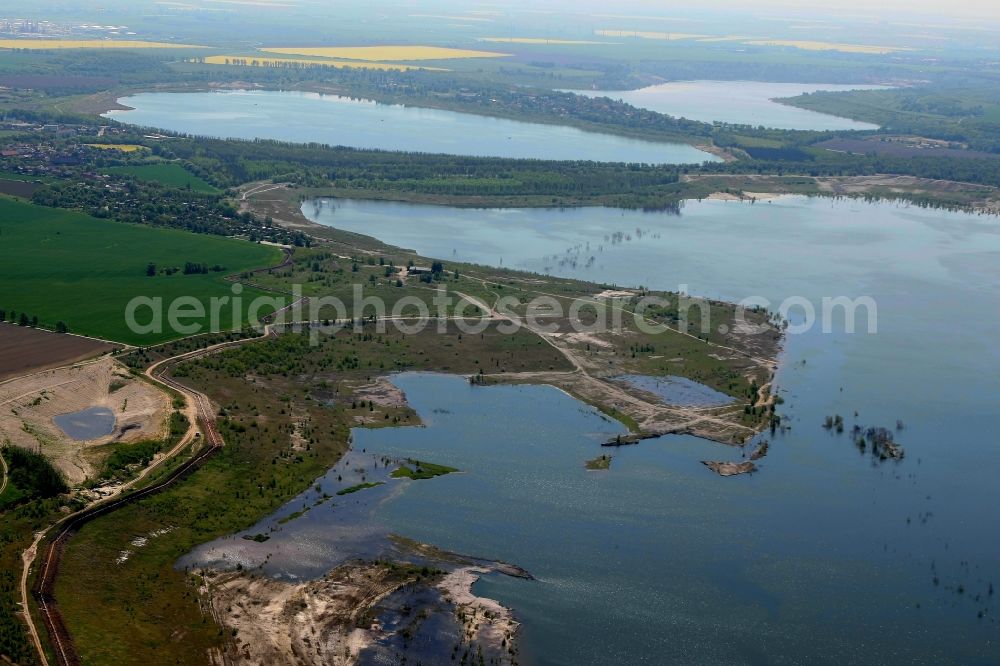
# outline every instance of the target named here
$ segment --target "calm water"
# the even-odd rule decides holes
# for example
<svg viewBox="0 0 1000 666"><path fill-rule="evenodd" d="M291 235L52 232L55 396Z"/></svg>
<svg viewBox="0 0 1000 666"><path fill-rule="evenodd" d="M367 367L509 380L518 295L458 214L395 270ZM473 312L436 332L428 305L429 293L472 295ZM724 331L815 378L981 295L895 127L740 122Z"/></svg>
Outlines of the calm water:
<svg viewBox="0 0 1000 666"><path fill-rule="evenodd" d="M119 100L134 111L110 111L104 115L126 123L204 136L246 139L269 139L305 143L312 142L360 148L497 157L649 163L696 163L719 160L715 156L685 144L653 142L581 131L571 127L523 122L448 111L376 103L333 95L298 92L256 91L222 91L194 93L144 93Z"/></svg>
<svg viewBox="0 0 1000 666"><path fill-rule="evenodd" d="M110 409L103 407L92 407L77 412L58 415L53 417L53 421L67 435L73 439L83 441L103 437L112 433L116 423L115 415Z"/></svg>
<svg viewBox="0 0 1000 666"><path fill-rule="evenodd" d="M791 430L775 438L758 475L719 480L700 465L700 459L739 459L738 452L688 437L666 437L618 450L609 473L584 473L581 459L600 452L579 416L584 408L546 387L473 389L459 379L402 376L397 380L431 426L424 435L408 429L357 432L366 449L425 458L470 470L466 475L408 487L400 500L381 504L380 518L402 534L461 552L471 551L519 563L540 578L535 583L489 578L478 589L514 607L524 622L524 647L538 662L566 664L622 662L751 663L844 662L996 663L1000 609L989 585L1000 586L1000 507L995 496L1000 447L994 421L1000 405L1000 350L995 343L1000 303L1000 223L996 218L939 212L894 205L793 197L770 203L690 202L678 216L597 209L484 211L348 202L303 207L313 218L435 256L528 268L612 282L670 289L686 282L691 292L733 299L762 294L776 304L786 297L871 296L878 305L878 334L856 334L812 332L789 337L779 381ZM848 437L821 429L822 418L836 412L852 424L891 426L901 418L905 461L879 465L857 451ZM592 265L566 259L594 255ZM508 431L482 426L502 422Z"/></svg>
<svg viewBox="0 0 1000 666"><path fill-rule="evenodd" d="M877 129L876 125L797 108L772 101L777 98L785 98L818 91L837 91L882 89L882 86L786 83L774 83L750 81L678 81L627 91L572 91L578 94L594 97L604 96L657 112L704 122L722 122L785 129L808 130L854 130Z"/></svg>
<svg viewBox="0 0 1000 666"><path fill-rule="evenodd" d="M639 375L622 375L616 379L634 387L653 394L657 396L666 404L704 407L709 406L720 406L729 404L733 402L733 398L698 382L683 377L673 376L655 377Z"/></svg>

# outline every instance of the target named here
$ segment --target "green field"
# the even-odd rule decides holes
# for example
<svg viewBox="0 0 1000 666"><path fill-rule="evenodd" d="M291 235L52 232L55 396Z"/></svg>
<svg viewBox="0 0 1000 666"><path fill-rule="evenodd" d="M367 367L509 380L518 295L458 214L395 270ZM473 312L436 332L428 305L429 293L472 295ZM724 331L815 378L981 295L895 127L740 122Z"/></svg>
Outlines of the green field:
<svg viewBox="0 0 1000 666"><path fill-rule="evenodd" d="M140 180L151 182L158 182L164 185L184 189L189 188L193 191L204 193L219 193L218 189L202 179L188 171L179 164L171 163L158 163L132 166L110 167L104 170L105 173L132 176Z"/></svg>
<svg viewBox="0 0 1000 666"><path fill-rule="evenodd" d="M191 295L207 306L209 297L232 295L231 285L223 279L226 274L278 263L281 254L277 249L247 242L174 230L131 225L95 218L76 212L39 206L0 196L0 309L37 316L41 325L51 327L63 320L72 332L138 345L147 345L182 336L169 330L143 335L130 331L125 322L125 306L135 296L161 297L164 304L164 329L168 329L166 307L174 298ZM171 275L146 276L146 268L151 261L161 269L184 266L186 262L224 267L223 271L186 275L180 270ZM242 294L244 313L250 300L264 293L247 287ZM224 327L232 326L231 306L221 309L220 323ZM149 321L149 309L142 309L135 318L141 322Z"/></svg>

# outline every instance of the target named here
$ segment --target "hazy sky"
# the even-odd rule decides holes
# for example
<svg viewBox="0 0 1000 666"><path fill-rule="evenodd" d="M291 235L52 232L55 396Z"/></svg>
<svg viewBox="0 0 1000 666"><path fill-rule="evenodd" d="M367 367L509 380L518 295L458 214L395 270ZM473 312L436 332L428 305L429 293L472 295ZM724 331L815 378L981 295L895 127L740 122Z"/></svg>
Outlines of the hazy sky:
<svg viewBox="0 0 1000 666"><path fill-rule="evenodd" d="M633 10L660 15L668 15L672 13L709 12L715 9L753 15L786 12L793 16L813 16L819 18L826 16L842 17L846 15L871 16L896 19L903 21L915 18L913 14L920 14L920 18L937 17L946 21L950 19L987 18L1000 22L1000 0L834 0L830 1L804 0L700 0L694 4L675 3L662 0L628 0L613 2L602 0L539 0L535 2L523 2L519 0L515 3L520 6L531 5L538 9L555 8L580 11L585 10L620 13ZM508 3L500 1L495 3L481 3L502 6Z"/></svg>
<svg viewBox="0 0 1000 666"><path fill-rule="evenodd" d="M805 2L793 0L762 0L758 2L738 2L734 0L718 0L718 4L748 8L755 7L771 7L796 10L803 13L828 14L842 15L848 13L867 15L876 14L881 16L894 15L891 17L906 20L907 14L918 13L946 18L953 17L990 17L1000 20L1000 4L995 0L876 0L837 0L833 3L821 2ZM717 0L705 0L700 4L710 6L716 4Z"/></svg>

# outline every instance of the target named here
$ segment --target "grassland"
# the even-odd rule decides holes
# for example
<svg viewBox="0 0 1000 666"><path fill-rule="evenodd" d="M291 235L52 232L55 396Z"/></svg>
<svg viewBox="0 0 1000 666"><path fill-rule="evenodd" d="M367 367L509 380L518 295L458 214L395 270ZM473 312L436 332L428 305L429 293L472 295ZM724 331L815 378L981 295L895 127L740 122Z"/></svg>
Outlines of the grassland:
<svg viewBox="0 0 1000 666"><path fill-rule="evenodd" d="M285 67L325 67L339 69L346 68L369 69L388 71L406 71L420 69L444 71L437 68L429 68L403 64L384 62L367 62L350 60L317 59L295 58L277 58L252 56L218 55L196 60L203 64L278 68Z"/></svg>
<svg viewBox="0 0 1000 666"><path fill-rule="evenodd" d="M207 48L202 46L133 40L92 40L50 39L1 39L0 44L0 49L17 49L40 50L71 49L178 49Z"/></svg>
<svg viewBox="0 0 1000 666"><path fill-rule="evenodd" d="M188 171L179 164L163 162L161 163L129 166L111 167L104 170L105 173L131 176L147 182L159 182L163 185L205 193L218 193L219 190L204 180Z"/></svg>
<svg viewBox="0 0 1000 666"><path fill-rule="evenodd" d="M168 330L141 336L128 330L124 316L126 305L135 296L161 297L165 304L178 297L192 296L204 305L212 297L232 294L223 272L188 275L181 274L146 276L149 262L161 267L183 266L187 261L225 267L226 271L236 272L279 262L279 250L242 241L198 235L176 230L131 225L90 217L81 213L39 206L0 196L0 225L3 239L0 251L0 307L38 317L43 326L53 327L63 320L73 332L131 344L150 344L180 336ZM222 308L220 322L224 327L232 324L231 308ZM251 289L243 291L244 304L262 292Z"/></svg>
<svg viewBox="0 0 1000 666"><path fill-rule="evenodd" d="M410 61L505 57L511 54L474 50L415 45L387 45L383 46L339 47L272 47L262 48L262 52L288 55L370 61Z"/></svg>

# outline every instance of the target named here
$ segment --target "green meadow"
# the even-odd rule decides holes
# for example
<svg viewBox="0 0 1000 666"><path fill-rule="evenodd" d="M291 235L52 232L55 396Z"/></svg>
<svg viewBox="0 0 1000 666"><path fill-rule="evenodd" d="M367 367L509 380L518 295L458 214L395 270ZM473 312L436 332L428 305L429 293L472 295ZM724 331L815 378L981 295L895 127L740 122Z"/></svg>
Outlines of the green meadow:
<svg viewBox="0 0 1000 666"><path fill-rule="evenodd" d="M131 176L143 181L152 182L158 182L166 186L184 189L189 187L192 191L204 193L218 193L219 190L199 177L186 170L183 166L173 163L165 162L161 163L116 167L110 167L102 171L106 173Z"/></svg>
<svg viewBox="0 0 1000 666"><path fill-rule="evenodd" d="M58 321L66 322L71 332L137 345L148 345L179 337L184 333L168 330L166 307L175 297L192 296L207 308L211 296L232 296L232 284L224 280L224 275L280 262L279 249L238 240L97 219L78 212L44 207L0 196L0 309L38 317L40 325L54 328ZM136 295L163 299L164 330L160 333L136 334L125 323L126 304ZM205 273L183 274L187 262L221 269ZM245 287L241 295L244 315L251 299L266 293ZM232 306L227 304L219 313L221 326L232 326ZM145 324L151 318L149 308L139 308L135 320ZM184 323L194 322L209 323L208 317L185 319ZM150 262L158 269L153 277L146 274Z"/></svg>

